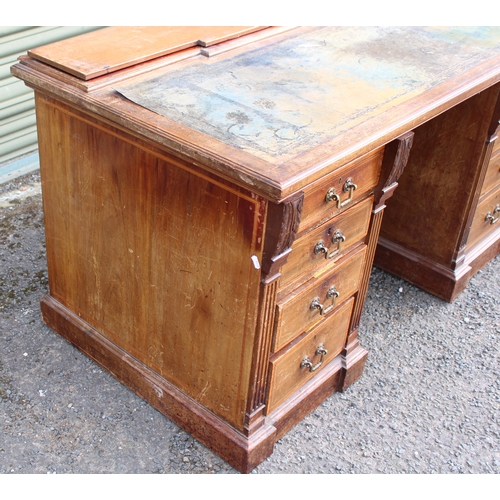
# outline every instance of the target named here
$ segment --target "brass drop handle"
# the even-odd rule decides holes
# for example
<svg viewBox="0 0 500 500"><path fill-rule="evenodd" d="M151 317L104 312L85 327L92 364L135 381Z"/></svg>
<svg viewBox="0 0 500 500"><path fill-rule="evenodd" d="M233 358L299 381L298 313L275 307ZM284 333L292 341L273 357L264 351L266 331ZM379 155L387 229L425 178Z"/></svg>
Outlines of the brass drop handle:
<svg viewBox="0 0 500 500"><path fill-rule="evenodd" d="M313 372L317 370L323 363L324 361L324 357L327 353L328 352L325 348L323 344L320 344L317 348L315 354L317 355L321 355L321 358L319 362L315 365L312 364L308 356L304 357L301 363L300 368L308 368L309 372Z"/></svg>
<svg viewBox="0 0 500 500"><path fill-rule="evenodd" d="M316 254L318 254L324 252L326 257L328 253L328 248L325 246L323 241L321 240L315 245L314 252Z"/></svg>
<svg viewBox="0 0 500 500"><path fill-rule="evenodd" d="M333 235L332 239L332 243L337 244L337 249L333 251L328 254L328 258L330 258L337 254L341 252L342 246L346 239L341 230L336 230Z"/></svg>
<svg viewBox="0 0 500 500"><path fill-rule="evenodd" d="M496 214L500 213L500 206L498 203L492 212L488 212L486 215L485 219L487 222L488 220L490 224L494 224L498 221L500 217L495 217Z"/></svg>
<svg viewBox="0 0 500 500"><path fill-rule="evenodd" d="M323 241L321 240L315 245L314 252L316 254L324 253L326 259L331 258L341 252L342 246L346 239L341 230L336 230L333 235L332 239L332 243L336 244L337 248L329 253L329 249L325 246Z"/></svg>
<svg viewBox="0 0 500 500"><path fill-rule="evenodd" d="M316 297L311 303L310 308L312 310L318 309L321 315L323 316L327 314L335 308L336 301L340 294L335 287L336 286L331 286L328 291L326 295L326 299L332 299L332 303L326 307L320 303L320 298Z"/></svg>
<svg viewBox="0 0 500 500"><path fill-rule="evenodd" d="M353 198L353 192L357 189L357 185L353 182L352 178L348 178L344 184L342 190L344 192L349 192L349 197L342 202L340 196L336 192L335 188L329 188L325 196L325 201L328 203L333 201L337 203L337 207L338 209L342 208L351 202Z"/></svg>

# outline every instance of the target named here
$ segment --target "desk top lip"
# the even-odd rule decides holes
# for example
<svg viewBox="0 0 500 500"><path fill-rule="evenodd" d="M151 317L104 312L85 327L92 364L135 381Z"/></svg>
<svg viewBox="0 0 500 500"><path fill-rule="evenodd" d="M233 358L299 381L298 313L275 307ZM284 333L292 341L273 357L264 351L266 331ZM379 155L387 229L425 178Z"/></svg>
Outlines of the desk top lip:
<svg viewBox="0 0 500 500"><path fill-rule="evenodd" d="M494 52L490 57L460 73L392 108L363 122L340 136L324 142L283 162L272 163L205 134L129 101L112 89L113 85L104 85L90 92L75 89L74 85L58 80L58 69L48 73L44 64L25 56L12 70L14 74L35 88L108 120L123 127L127 121L126 129L143 138L151 140L188 159L193 159L209 170L233 181L274 201L280 201L358 157L380 147L462 101L500 81L500 54ZM187 66L200 57L198 53L182 63ZM285 39L297 32L281 35L280 39ZM258 46L265 46L268 42L262 40Z"/></svg>

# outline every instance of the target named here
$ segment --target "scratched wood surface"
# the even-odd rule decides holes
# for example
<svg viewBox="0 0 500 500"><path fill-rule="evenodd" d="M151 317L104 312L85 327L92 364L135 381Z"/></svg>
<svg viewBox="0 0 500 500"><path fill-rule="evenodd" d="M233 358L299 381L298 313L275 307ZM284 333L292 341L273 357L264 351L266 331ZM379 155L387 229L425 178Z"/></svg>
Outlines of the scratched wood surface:
<svg viewBox="0 0 500 500"><path fill-rule="evenodd" d="M46 132L40 140L40 155L42 166L50 294L109 339L209 409L239 429L243 426L256 317L256 306L259 289L261 251L256 236L261 218L258 200L215 183L193 172L183 164L158 157L130 142L121 140L105 129L93 125L61 105L54 106L39 95L37 99L39 124Z"/></svg>
<svg viewBox="0 0 500 500"><path fill-rule="evenodd" d="M272 163L281 163L343 133L361 123L378 115L500 52L500 28L455 28L377 27L329 27L212 63L204 61L176 71L163 71L153 77L149 76L134 84L117 87L118 91L132 101L186 126Z"/></svg>

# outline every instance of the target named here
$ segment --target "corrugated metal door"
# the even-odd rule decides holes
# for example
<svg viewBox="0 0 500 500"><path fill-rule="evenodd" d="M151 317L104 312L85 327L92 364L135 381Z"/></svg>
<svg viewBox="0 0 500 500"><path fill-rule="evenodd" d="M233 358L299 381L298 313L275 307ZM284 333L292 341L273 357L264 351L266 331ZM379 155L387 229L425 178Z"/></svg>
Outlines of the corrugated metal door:
<svg viewBox="0 0 500 500"><path fill-rule="evenodd" d="M47 27L17 26L0 27L0 168L5 167L17 158L37 150L37 141L33 91L22 82L10 74L10 66L14 64L19 56L25 53L29 49L81 34L101 28L97 26ZM0 170L0 178L3 174Z"/></svg>

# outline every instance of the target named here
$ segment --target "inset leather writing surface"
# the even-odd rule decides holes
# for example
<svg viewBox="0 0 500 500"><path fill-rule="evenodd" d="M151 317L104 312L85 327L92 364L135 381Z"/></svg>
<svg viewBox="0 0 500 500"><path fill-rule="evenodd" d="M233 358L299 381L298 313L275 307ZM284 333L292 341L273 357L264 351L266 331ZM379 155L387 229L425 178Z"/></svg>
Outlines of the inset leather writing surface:
<svg viewBox="0 0 500 500"><path fill-rule="evenodd" d="M87 80L158 57L194 46L206 47L259 30L265 27L247 26L238 27L234 26L211 26L135 27L111 27L67 40L65 40L34 49L28 52L30 56L82 79Z"/></svg>
<svg viewBox="0 0 500 500"><path fill-rule="evenodd" d="M279 42L215 62L202 61L178 70L164 69L155 76L115 89L129 99L172 120L274 164L289 160L323 143L457 75L500 52L500 28L448 28L376 27L371 28L331 27L291 37Z"/></svg>

